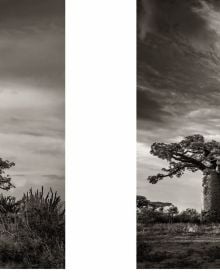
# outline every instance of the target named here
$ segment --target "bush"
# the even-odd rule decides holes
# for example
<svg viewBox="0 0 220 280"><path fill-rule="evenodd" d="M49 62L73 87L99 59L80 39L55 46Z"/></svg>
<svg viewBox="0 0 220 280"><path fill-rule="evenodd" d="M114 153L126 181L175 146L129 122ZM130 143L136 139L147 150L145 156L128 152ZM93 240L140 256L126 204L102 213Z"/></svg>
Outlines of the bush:
<svg viewBox="0 0 220 280"><path fill-rule="evenodd" d="M175 218L175 222L188 223L200 223L201 221L201 216L195 209L189 208L183 211L178 215Z"/></svg>
<svg viewBox="0 0 220 280"><path fill-rule="evenodd" d="M60 196L57 196L57 192L53 193L51 189L44 198L44 190L42 186L41 191L32 192L31 188L28 193L24 195L20 203L20 211L19 211L23 218L22 226L25 223L26 228L30 230L35 232L39 237L50 240L52 242L56 241L57 238L59 241L64 242L64 229L65 225L64 216L64 211Z"/></svg>
<svg viewBox="0 0 220 280"><path fill-rule="evenodd" d="M0 248L1 254L0 259L2 263L8 264L11 263L10 268L16 267L27 268L65 268L65 221L64 206L59 195L50 190L45 196L43 186L41 190L34 193L31 189L27 194L26 193L20 201L16 202L15 198L0 196L0 224L2 227L0 242Z"/></svg>
<svg viewBox="0 0 220 280"><path fill-rule="evenodd" d="M169 222L169 215L159 211L157 211L150 209L143 208L142 211L137 213L137 222L141 224L146 225L150 223L165 223Z"/></svg>
<svg viewBox="0 0 220 280"><path fill-rule="evenodd" d="M202 219L203 222L216 221L216 217L215 213L203 213L203 216L194 209L189 208L179 213L178 208L172 204L167 202L166 203L162 202L152 202L144 197L142 196L137 196L137 222L140 224L146 225L150 223L193 223L200 224Z"/></svg>

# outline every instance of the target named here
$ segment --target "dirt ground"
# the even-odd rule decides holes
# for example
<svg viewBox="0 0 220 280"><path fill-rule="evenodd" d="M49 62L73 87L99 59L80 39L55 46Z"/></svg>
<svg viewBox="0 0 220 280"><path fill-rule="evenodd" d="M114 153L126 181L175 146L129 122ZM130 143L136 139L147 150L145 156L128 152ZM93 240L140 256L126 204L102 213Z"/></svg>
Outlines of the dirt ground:
<svg viewBox="0 0 220 280"><path fill-rule="evenodd" d="M189 269L193 268L197 269L220 268L220 224L201 225L189 224L156 224L152 225L148 225L137 232L137 269L144 269L165 268L169 269L176 268Z"/></svg>

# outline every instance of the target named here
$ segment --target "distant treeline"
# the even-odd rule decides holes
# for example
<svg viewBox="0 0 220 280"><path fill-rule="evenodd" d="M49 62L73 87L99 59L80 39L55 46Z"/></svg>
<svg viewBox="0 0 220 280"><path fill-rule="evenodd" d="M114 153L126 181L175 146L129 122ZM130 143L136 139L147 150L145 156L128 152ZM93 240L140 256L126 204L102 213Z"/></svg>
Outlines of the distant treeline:
<svg viewBox="0 0 220 280"><path fill-rule="evenodd" d="M147 199L146 197L138 195L137 198L137 224L141 224L143 225L151 223L198 223L196 224L202 223L216 221L216 215L214 212L210 213L202 211L200 214L196 209L189 208L180 212L176 206L169 202L153 202Z"/></svg>

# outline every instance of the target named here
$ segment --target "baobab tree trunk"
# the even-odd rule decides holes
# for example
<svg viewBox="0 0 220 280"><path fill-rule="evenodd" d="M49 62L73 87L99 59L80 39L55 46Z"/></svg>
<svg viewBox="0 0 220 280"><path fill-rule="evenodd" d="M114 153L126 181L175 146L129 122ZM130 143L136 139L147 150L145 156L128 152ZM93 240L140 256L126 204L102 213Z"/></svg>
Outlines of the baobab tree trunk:
<svg viewBox="0 0 220 280"><path fill-rule="evenodd" d="M220 219L220 174L215 171L217 170L210 170L204 175L203 182L203 200L204 204L203 206L205 211L215 214L217 219Z"/></svg>

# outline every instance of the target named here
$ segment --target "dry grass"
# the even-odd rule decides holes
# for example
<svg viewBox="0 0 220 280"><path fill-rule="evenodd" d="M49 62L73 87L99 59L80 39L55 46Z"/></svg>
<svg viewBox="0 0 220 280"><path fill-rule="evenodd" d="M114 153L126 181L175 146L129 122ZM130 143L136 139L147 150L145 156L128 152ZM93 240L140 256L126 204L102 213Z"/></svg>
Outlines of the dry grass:
<svg viewBox="0 0 220 280"><path fill-rule="evenodd" d="M64 208L59 196L51 190L50 192L44 195L43 187L41 190L34 193L30 190L27 194L24 195L21 201L17 202L15 200L2 197L0 197L0 268L65 268L65 225Z"/></svg>
<svg viewBox="0 0 220 280"><path fill-rule="evenodd" d="M204 224L200 225L179 223L180 224L153 224L139 229L137 236L137 268L220 268L220 224Z"/></svg>

